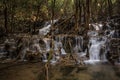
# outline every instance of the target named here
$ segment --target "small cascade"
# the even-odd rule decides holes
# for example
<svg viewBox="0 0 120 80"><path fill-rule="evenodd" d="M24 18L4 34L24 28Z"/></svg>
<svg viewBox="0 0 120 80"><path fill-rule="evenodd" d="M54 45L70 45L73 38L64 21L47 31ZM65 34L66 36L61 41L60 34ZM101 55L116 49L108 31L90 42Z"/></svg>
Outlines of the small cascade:
<svg viewBox="0 0 120 80"><path fill-rule="evenodd" d="M84 55L85 57L85 52L83 52L83 37L81 36L76 36L75 39L75 46L73 50L74 50L74 53L76 53L80 56L82 57Z"/></svg>
<svg viewBox="0 0 120 80"><path fill-rule="evenodd" d="M30 39L32 40L28 40L27 38L24 39L23 37L21 44L22 44L21 48L22 46L20 53L19 51L20 57L20 61L26 61L26 56L33 55L37 55L41 53L42 51L41 46L40 48L39 41L40 39L36 37L38 36L34 36Z"/></svg>
<svg viewBox="0 0 120 80"><path fill-rule="evenodd" d="M109 50L109 44L110 40L114 35L115 30L114 32L114 30L110 30L108 29L103 32L102 31L102 35L100 32L102 29L103 25L101 24L95 24L97 23L91 25L93 26L95 30L91 30L88 32L89 40L89 46L88 44L89 52L89 60L85 60L86 63L92 63L100 61L107 61L106 57L107 53ZM110 27L107 23L107 27L110 28Z"/></svg>
<svg viewBox="0 0 120 80"><path fill-rule="evenodd" d="M48 34L50 31L50 29L52 25L52 21L48 22L47 21L42 29L39 29L39 34L40 36L44 36ZM53 24L54 24L59 20L53 20Z"/></svg>
<svg viewBox="0 0 120 80"><path fill-rule="evenodd" d="M62 42L64 37L56 36L54 41L53 39L53 43L52 40L48 38L44 38L43 41L45 42L46 48L45 53L43 55L43 62L47 62L48 61L47 58L49 55L48 55L50 51L51 50L55 51L54 52L52 55L52 59L49 61L52 63L54 63L58 61L60 57L60 55L66 55L66 52L64 48L63 47L63 43ZM53 47L50 45L53 44ZM52 48L53 48L53 49L52 49Z"/></svg>
<svg viewBox="0 0 120 80"><path fill-rule="evenodd" d="M97 31L102 30L103 26L101 23L91 23L93 24L89 24L90 28L90 29L95 30Z"/></svg>
<svg viewBox="0 0 120 80"><path fill-rule="evenodd" d="M61 48L61 55L66 55L67 54L63 48Z"/></svg>
<svg viewBox="0 0 120 80"><path fill-rule="evenodd" d="M26 61L25 57L28 50L29 51L30 49L33 50L30 48L29 47L28 42L26 38L23 38L21 44L21 51L19 52L20 56L20 61Z"/></svg>
<svg viewBox="0 0 120 80"><path fill-rule="evenodd" d="M64 38L63 36L59 36L58 46L60 49L61 53L60 54L62 55L66 55L67 54L63 47L63 43L62 42Z"/></svg>
<svg viewBox="0 0 120 80"><path fill-rule="evenodd" d="M50 51L50 39L48 38L44 38L43 41L44 41L46 46L46 50L47 52Z"/></svg>
<svg viewBox="0 0 120 80"><path fill-rule="evenodd" d="M25 57L26 53L26 52L30 49L24 46L22 52L21 50L20 61L26 61Z"/></svg>
<svg viewBox="0 0 120 80"><path fill-rule="evenodd" d="M100 45L99 41L98 43L96 39L92 39L91 41L91 45L89 51L90 57L89 55L91 61L92 60L100 60L100 55L99 57L100 49Z"/></svg>
<svg viewBox="0 0 120 80"><path fill-rule="evenodd" d="M16 47L15 40L11 38L10 39L6 39L0 48L1 54L1 58L5 57L11 59L16 57L17 56L13 53L16 53L14 52L16 49L15 45Z"/></svg>
<svg viewBox="0 0 120 80"><path fill-rule="evenodd" d="M0 46L0 58L6 57L4 56L8 53L4 51L4 46L6 45L2 44Z"/></svg>
<svg viewBox="0 0 120 80"><path fill-rule="evenodd" d="M41 28L43 29L39 29L39 35L43 36L47 35L47 34L50 30L51 24L47 25L48 26Z"/></svg>
<svg viewBox="0 0 120 80"><path fill-rule="evenodd" d="M105 45L105 41L102 38L92 38L90 39L90 44L91 44L90 48L89 48L89 54L91 55L89 57L90 57L90 60L100 61L100 60L105 60L105 53L103 52L101 53L101 50L102 48ZM99 40L99 39L102 39L102 40ZM101 54L102 54L102 55ZM103 57L104 57L104 58Z"/></svg>

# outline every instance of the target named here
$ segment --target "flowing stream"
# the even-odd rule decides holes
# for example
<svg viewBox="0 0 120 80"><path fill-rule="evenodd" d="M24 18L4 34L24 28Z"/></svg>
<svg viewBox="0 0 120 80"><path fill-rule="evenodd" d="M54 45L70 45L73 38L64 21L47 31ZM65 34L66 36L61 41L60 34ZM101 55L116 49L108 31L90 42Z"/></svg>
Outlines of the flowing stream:
<svg viewBox="0 0 120 80"><path fill-rule="evenodd" d="M26 53L29 51L31 51L31 53L42 53L43 57L43 62L47 62L48 60L49 52L53 51L51 62L57 62L60 58L61 55L66 55L72 53L73 55L76 54L80 58L77 58L78 60L79 61L81 57L86 57L87 53L89 56L90 57L86 60L83 61L86 63L91 63L103 61L107 61L106 56L110 49L110 46L109 46L111 38L115 37L115 35L119 36L118 31L110 28L112 27L108 24L105 26L107 26L106 30L104 30L102 29L104 28L103 24L99 23L92 23L88 26L90 26L90 31L89 29L88 34L89 40L88 45L87 47L89 48L83 49L85 48L84 45L85 39L84 41L83 36L77 35L75 35L71 37L68 35L58 35L53 38L55 39L53 39L50 37L46 37L47 34L50 33L51 28L52 24L51 20L50 23L48 22L47 21L43 28L39 29L39 34L34 36L29 39L23 39L22 42L23 42L21 50L21 54L20 56L21 60L24 60L25 58ZM5 57L6 53L10 53L10 54L14 51L16 44L14 43L16 43L15 39L6 39L6 40L2 47L1 45L0 52L0 58ZM6 45L7 46L10 48L5 51L4 48L5 45L6 43L10 45ZM59 20L53 20L53 24L54 24ZM45 47L41 46L41 44L42 40ZM101 31L103 30L103 32L101 34L100 30ZM9 55L7 56L11 56L13 55ZM41 42L40 40L41 38Z"/></svg>

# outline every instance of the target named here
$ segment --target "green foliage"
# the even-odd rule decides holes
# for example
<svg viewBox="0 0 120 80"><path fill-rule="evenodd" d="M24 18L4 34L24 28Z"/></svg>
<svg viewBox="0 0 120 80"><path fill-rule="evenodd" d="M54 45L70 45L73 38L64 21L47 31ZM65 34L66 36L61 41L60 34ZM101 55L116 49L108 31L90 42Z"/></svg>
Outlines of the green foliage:
<svg viewBox="0 0 120 80"><path fill-rule="evenodd" d="M53 0L0 0L0 24L1 24L0 26L4 26L4 11L5 7L7 7L7 11L8 15L7 13L8 25L9 27L13 27L13 28L17 26L17 27L21 27L24 23L26 26L26 22L32 22L27 24L27 25L32 23L36 21L41 21L50 20L52 15L52 11L54 8L54 18L56 19L60 17L69 17L75 13L75 4L76 6L75 1L77 0L55 0L55 5L56 6L52 7L54 4L53 5ZM106 16L108 14L108 8L109 8L107 4L107 1L109 0L90 0L90 5L91 3L90 7L91 13L95 19L98 15ZM112 5L114 14L118 13L119 8L118 5L119 7L119 2L120 0L110 0L112 1ZM80 0L80 2L82 10L82 17L84 13L83 11L85 10L83 5L86 5L86 0ZM106 14L106 15L103 15L103 13ZM32 28L31 25L30 28ZM20 23L22 22L23 24Z"/></svg>

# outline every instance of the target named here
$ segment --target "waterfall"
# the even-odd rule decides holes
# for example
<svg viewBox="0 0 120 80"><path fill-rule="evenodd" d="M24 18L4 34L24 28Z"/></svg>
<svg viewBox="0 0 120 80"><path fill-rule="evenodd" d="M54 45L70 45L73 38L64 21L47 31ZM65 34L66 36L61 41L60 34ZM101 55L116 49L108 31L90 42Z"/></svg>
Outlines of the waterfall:
<svg viewBox="0 0 120 80"><path fill-rule="evenodd" d="M106 57L107 48L106 43L106 38L104 37L91 37L90 41L88 42L91 44L89 48L89 60L84 61L88 63L89 61L89 63L93 63L99 61L106 61L107 60Z"/></svg>
<svg viewBox="0 0 120 80"><path fill-rule="evenodd" d="M75 46L73 50L74 50L74 53L78 53L82 51L83 49L83 37L81 36L76 36L75 39Z"/></svg>
<svg viewBox="0 0 120 80"><path fill-rule="evenodd" d="M47 52L50 51L50 39L48 38L44 38L43 41L44 41L46 46L46 50Z"/></svg>
<svg viewBox="0 0 120 80"><path fill-rule="evenodd" d="M39 29L39 35L43 36L47 35L47 34L50 30L51 24L47 25L48 26L41 28L43 29Z"/></svg>
<svg viewBox="0 0 120 80"><path fill-rule="evenodd" d="M23 51L22 49L20 57L21 61L26 61L25 58L26 52L30 49L26 47L23 47Z"/></svg>
<svg viewBox="0 0 120 80"><path fill-rule="evenodd" d="M47 58L48 57L47 54L50 50L50 41L52 41L48 38L44 38L43 40L45 44L45 52L42 51L43 57L42 55L42 60L43 62L47 62L48 61Z"/></svg>
<svg viewBox="0 0 120 80"><path fill-rule="evenodd" d="M53 46L54 53L52 55L52 59L50 60L51 64L55 63L60 59L60 55L66 55L67 54L63 47L63 43L62 42L64 37L58 36L57 37L56 35L55 40L53 40L53 44L54 48ZM46 51L43 55L43 62L47 62L48 61L47 58L48 57L47 52L48 54L51 48L50 43L51 45L51 39L47 38L44 38L43 40L45 43L46 47Z"/></svg>
<svg viewBox="0 0 120 80"><path fill-rule="evenodd" d="M90 42L91 42L91 45L89 51L90 57L89 55L91 61L92 60L100 60L100 55L99 57L100 51L100 42L98 42L96 38L94 39L93 37Z"/></svg>
<svg viewBox="0 0 120 80"><path fill-rule="evenodd" d="M106 35L105 33L105 35L101 35L100 37L99 32L101 29L102 31L103 25L98 23L92 23L94 24L90 24L94 27L94 30L90 30L88 31L89 41L88 50L89 48L88 52L89 50L89 60L85 60L86 63L93 63L99 61L106 61L106 54L108 49L107 42L107 38L108 37L112 36L114 32L115 31L110 31L110 33L108 33L107 37Z"/></svg>
<svg viewBox="0 0 120 80"><path fill-rule="evenodd" d="M58 46L60 49L61 55L66 55L67 53L65 51L63 47L63 43L62 42L64 38L64 36L59 36Z"/></svg>
<svg viewBox="0 0 120 80"><path fill-rule="evenodd" d="M1 45L0 46L0 58L6 57L4 56L8 53L4 51L4 44L3 44Z"/></svg>
<svg viewBox="0 0 120 80"><path fill-rule="evenodd" d="M50 31L50 29L52 25L52 21L48 22L47 21L42 29L39 29L39 34L40 36L44 36L48 34ZM57 22L59 20L53 20L53 24Z"/></svg>
<svg viewBox="0 0 120 80"><path fill-rule="evenodd" d="M88 48L84 49L84 41L87 41L82 39L84 39L83 36L77 35L72 36L68 34L61 35L63 34L57 35L55 33L55 37L54 35L53 40L46 35L50 32L51 26L51 21L47 22L46 22L43 28L39 29L39 34L33 37L35 39L32 39L31 44L29 44L28 40L24 40L24 39L21 41L22 45L22 49L20 50L21 54L20 58L23 60L25 59L25 56L28 50L29 51L34 52L32 53L38 52L42 53L43 62L47 62L48 57L51 50L53 51L51 62L52 63L53 63L57 62L60 58L61 55L66 55L66 54L71 52L72 53L76 53L79 58L83 57L86 57L86 53L88 58L86 61L87 58L85 58L85 60L84 62L89 62L102 61L106 61L106 55L109 50L109 46L110 40L112 37L113 39L115 35L119 37L119 31L114 30L110 30L112 29L110 25L107 22L104 26L100 23L94 23L90 24L90 27L92 27L92 30L90 29L87 34L88 36L88 41L89 41ZM11 43L9 44L15 45L15 43L14 39L11 39L10 41L6 39L6 43ZM5 53L1 47L0 49L0 58ZM14 47L15 46L11 47L10 46L10 50L12 48L13 49ZM53 23L56 24L54 23L58 20L54 20ZM105 28L102 32L102 30L104 27L105 25ZM85 42L85 46L86 48L86 44L87 42ZM25 44L28 42L29 45ZM71 49L66 49L66 48L70 48ZM25 38L27 37L26 35ZM41 39L41 44L40 42ZM40 36L40 40L39 38ZM70 42L70 44L68 43ZM51 46L52 44L52 48ZM70 38L70 41L69 40Z"/></svg>

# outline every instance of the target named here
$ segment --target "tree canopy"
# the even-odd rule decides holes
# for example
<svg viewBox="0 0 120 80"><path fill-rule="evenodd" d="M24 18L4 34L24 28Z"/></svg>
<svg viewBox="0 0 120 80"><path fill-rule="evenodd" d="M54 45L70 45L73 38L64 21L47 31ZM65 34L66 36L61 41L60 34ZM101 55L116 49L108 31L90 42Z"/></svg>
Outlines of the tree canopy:
<svg viewBox="0 0 120 80"><path fill-rule="evenodd" d="M89 23L91 19L96 21L100 18L104 18L109 16L109 17L114 15L118 15L120 13L119 8L120 4L119 6L120 1L118 0L0 0L0 27L7 29L10 32L12 32L16 30L17 29L22 29L26 27L33 28L34 24L34 22L40 22L40 24L43 24L44 21L51 20L53 15L54 17L54 19L58 19L62 17L68 17L68 18L73 15L74 15L76 19L76 24L77 22L80 23L85 22L87 19L87 24ZM81 20L84 19L83 21ZM32 24L27 24L30 23ZM82 18L83 17L85 18Z"/></svg>

